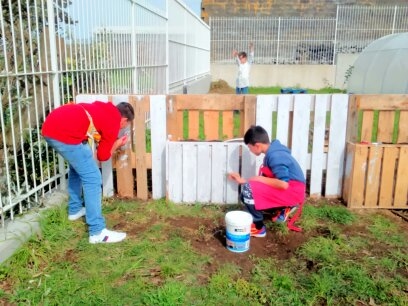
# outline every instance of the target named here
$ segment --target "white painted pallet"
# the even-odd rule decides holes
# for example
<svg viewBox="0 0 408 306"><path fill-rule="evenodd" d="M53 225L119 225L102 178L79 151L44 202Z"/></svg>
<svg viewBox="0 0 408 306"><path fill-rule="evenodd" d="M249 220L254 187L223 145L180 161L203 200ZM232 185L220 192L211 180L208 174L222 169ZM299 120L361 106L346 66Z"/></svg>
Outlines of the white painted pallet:
<svg viewBox="0 0 408 306"><path fill-rule="evenodd" d="M325 197L341 197L346 137L346 127L348 103L348 94L326 94L318 95L300 94L298 95L257 95L256 124L263 126L271 137L273 112L277 112L276 136L282 143L291 147L292 154L298 161L305 175L310 172L310 183L309 194L314 197L319 197L323 195L323 188ZM177 203L214 203L229 204L238 202L238 188L226 180L226 173L228 169L235 169L238 156L233 154L239 145L242 154L242 163L246 165L241 171L243 177L248 178L256 173L262 162L263 156L255 157L246 148L244 144L222 142L218 143L208 142L167 142L167 195L170 200ZM328 146L325 148L326 116L330 112L330 120ZM292 128L288 126L293 115Z"/></svg>
<svg viewBox="0 0 408 306"><path fill-rule="evenodd" d="M242 172L253 177L255 173L255 159L243 143L213 142L175 142L169 141L167 144L167 153L168 157L167 170L167 188L169 200L176 203L205 203L228 204L238 203L238 185L228 180L226 175L230 172Z"/></svg>

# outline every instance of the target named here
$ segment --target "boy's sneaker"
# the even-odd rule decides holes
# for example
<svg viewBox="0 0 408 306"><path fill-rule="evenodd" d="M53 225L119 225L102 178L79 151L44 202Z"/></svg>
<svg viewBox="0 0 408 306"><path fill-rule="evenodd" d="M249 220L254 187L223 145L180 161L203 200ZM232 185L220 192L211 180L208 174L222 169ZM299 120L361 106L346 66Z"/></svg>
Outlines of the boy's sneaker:
<svg viewBox="0 0 408 306"><path fill-rule="evenodd" d="M265 237L266 235L266 229L265 225L260 229L256 229L256 227L254 223L251 224L251 229L250 236L255 237Z"/></svg>
<svg viewBox="0 0 408 306"><path fill-rule="evenodd" d="M293 206L295 207L287 207L280 210L277 215L275 215L272 219L273 222L282 223L286 222L291 215L293 215L298 208L298 206Z"/></svg>
<svg viewBox="0 0 408 306"><path fill-rule="evenodd" d="M82 207L77 213L73 214L69 214L68 216L68 220L73 221L77 220L82 217L85 216L86 212L86 211L85 207Z"/></svg>
<svg viewBox="0 0 408 306"><path fill-rule="evenodd" d="M119 242L125 239L126 237L126 233L121 232L117 232L108 230L106 228L101 231L101 233L97 235L93 235L89 236L89 243L93 244L100 243L114 243Z"/></svg>

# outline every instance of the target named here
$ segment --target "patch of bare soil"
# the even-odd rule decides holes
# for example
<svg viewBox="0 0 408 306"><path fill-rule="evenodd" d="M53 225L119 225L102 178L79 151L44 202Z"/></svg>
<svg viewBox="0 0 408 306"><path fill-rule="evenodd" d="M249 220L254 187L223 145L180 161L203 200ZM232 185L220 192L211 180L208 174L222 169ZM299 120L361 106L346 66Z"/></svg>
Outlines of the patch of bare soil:
<svg viewBox="0 0 408 306"><path fill-rule="evenodd" d="M217 80L219 81L212 82L210 86L210 89L209 94L235 94L235 89L229 86L227 82L223 80Z"/></svg>
<svg viewBox="0 0 408 306"><path fill-rule="evenodd" d="M253 269L254 262L253 258L272 258L278 260L286 260L296 255L296 251L305 243L312 238L320 236L336 238L339 233L332 233L328 227L323 224L311 231L296 232L292 231L283 234L278 228L268 228L266 237L262 238L251 237L249 250L245 252L241 253L232 252L226 248L226 238L225 221L222 216L217 219L201 217L182 217L174 218L153 217L150 221L149 224L161 223L165 222L171 228L176 228L182 237L190 242L192 246L198 253L207 255L214 259L208 265L206 272L207 276L210 276L226 263L231 263L240 267L243 276L248 276ZM367 227L367 220L358 225L346 225L342 226L341 235L345 235L350 237L357 236L363 237L368 236ZM145 230L144 225L130 224L127 222L120 222L114 227L128 232L129 236L137 236L141 231ZM372 249L361 250L361 254L376 256L380 256L388 252L387 246L371 245ZM408 223L386 210L381 213L395 220L402 229L408 230ZM363 218L372 213L379 213L378 211L356 210L355 213ZM305 267L310 270L313 270L314 262L309 262L305 259ZM329 201L334 205L341 205L339 201L334 199ZM207 278L203 274L203 279Z"/></svg>
<svg viewBox="0 0 408 306"><path fill-rule="evenodd" d="M241 253L232 252L226 248L226 234L223 217L216 222L212 219L198 219L183 217L178 219L170 219L169 223L174 226L183 227L182 231L184 238L189 240L191 244L199 253L208 255L216 259L208 267L209 275L219 267L227 263L232 263L242 268L243 275L248 275L251 271L253 267L253 262L250 257L265 258L272 257L276 259L287 259L291 257L297 248L303 244L308 238L304 233L291 232L286 235L279 234L269 231L266 237L262 238L251 237L249 250L245 252Z"/></svg>

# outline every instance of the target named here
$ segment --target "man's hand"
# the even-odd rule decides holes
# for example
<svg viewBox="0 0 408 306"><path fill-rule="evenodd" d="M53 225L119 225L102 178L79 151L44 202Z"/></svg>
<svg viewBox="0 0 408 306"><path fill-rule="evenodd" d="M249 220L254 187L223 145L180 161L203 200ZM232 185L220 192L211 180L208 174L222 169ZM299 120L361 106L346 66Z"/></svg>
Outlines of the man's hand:
<svg viewBox="0 0 408 306"><path fill-rule="evenodd" d="M128 136L126 133L125 135L119 138L118 140L120 144L119 146L123 146L126 145L127 141L128 143Z"/></svg>
<svg viewBox="0 0 408 306"><path fill-rule="evenodd" d="M115 141L111 150L111 154L112 154L119 148L127 144L128 140L129 140L128 135L125 134L125 135L119 138Z"/></svg>

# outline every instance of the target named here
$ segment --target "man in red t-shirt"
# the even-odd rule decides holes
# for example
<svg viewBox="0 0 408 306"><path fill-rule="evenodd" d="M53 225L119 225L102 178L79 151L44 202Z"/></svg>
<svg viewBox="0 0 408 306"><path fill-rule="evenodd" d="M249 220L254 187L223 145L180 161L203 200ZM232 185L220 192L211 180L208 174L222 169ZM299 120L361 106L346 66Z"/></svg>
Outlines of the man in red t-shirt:
<svg viewBox="0 0 408 306"><path fill-rule="evenodd" d="M126 144L128 140L127 135L118 138L120 130L128 127L130 122L134 120L134 109L128 102L122 102L117 105L101 102L88 103L68 104L55 109L47 116L42 128L42 134L49 145L55 149L69 163L68 188L69 197L68 208L68 219L73 221L85 216L89 229L89 243L110 243L122 241L126 237L126 233L107 230L101 207L102 195L102 180L99 168L94 158L92 150L88 143L88 135L91 130L98 133L100 137L97 147L96 156L99 161L107 161L116 149Z"/></svg>

